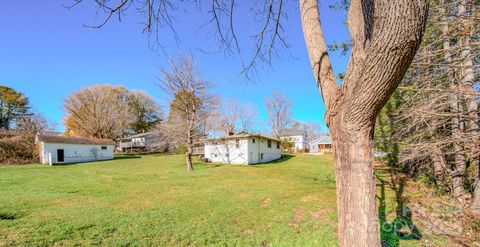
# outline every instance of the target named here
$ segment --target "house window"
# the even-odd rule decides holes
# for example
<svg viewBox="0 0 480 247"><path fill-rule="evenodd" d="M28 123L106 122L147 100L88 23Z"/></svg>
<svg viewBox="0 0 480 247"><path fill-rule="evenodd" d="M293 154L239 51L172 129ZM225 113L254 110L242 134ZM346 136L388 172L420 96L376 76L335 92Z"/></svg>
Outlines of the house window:
<svg viewBox="0 0 480 247"><path fill-rule="evenodd" d="M238 139L236 139L236 148L240 148L240 140Z"/></svg>
<svg viewBox="0 0 480 247"><path fill-rule="evenodd" d="M107 150L107 146L103 146L102 145L101 150Z"/></svg>
<svg viewBox="0 0 480 247"><path fill-rule="evenodd" d="M263 153L260 154L260 159L263 159Z"/></svg>
<svg viewBox="0 0 480 247"><path fill-rule="evenodd" d="M277 142L277 149L280 149L280 142Z"/></svg>
<svg viewBox="0 0 480 247"><path fill-rule="evenodd" d="M253 138L252 141L252 143L255 143L255 138Z"/></svg>
<svg viewBox="0 0 480 247"><path fill-rule="evenodd" d="M268 148L271 148L271 140L268 140L267 143Z"/></svg>

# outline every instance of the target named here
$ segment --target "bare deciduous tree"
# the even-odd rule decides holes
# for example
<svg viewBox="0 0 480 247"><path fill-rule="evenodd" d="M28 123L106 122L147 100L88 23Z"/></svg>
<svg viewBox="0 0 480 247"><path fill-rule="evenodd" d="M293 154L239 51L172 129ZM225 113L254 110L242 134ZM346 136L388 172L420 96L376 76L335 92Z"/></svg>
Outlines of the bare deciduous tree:
<svg viewBox="0 0 480 247"><path fill-rule="evenodd" d="M273 133L276 137L280 136L281 131L285 130L289 125L293 123L291 112L291 108L293 107L293 103L285 95L278 93L273 93L272 97L265 99L265 105L267 110L268 116L268 121Z"/></svg>
<svg viewBox="0 0 480 247"><path fill-rule="evenodd" d="M220 113L221 113L220 122L222 130L223 129L225 136L227 136L233 134L237 131L238 127L237 124L241 116L241 111L240 106L237 100L229 99L224 101L222 105Z"/></svg>
<svg viewBox="0 0 480 247"><path fill-rule="evenodd" d="M317 123L312 121L304 121L306 122L301 122L300 124L307 134L307 143L309 143L319 138L322 134L321 130L322 130L321 126Z"/></svg>
<svg viewBox="0 0 480 247"><path fill-rule="evenodd" d="M478 126L478 99L479 95L475 79L476 67L472 58L478 57L480 44L477 37L472 34L480 31L480 25L474 25L474 19L478 19L478 3L463 0L435 1L430 9L430 18L426 37L401 86L396 93L400 96L395 104L397 109L390 110L389 117L395 127L390 127L392 141L391 146L401 144L402 149L398 148L398 162L402 166L407 165L409 170L432 174L436 189L441 192L452 195L463 205L467 205L470 198L466 184L473 180L468 173L469 168L477 166L480 153L480 134ZM472 210L478 212L480 208L474 205L479 202L473 199ZM471 43L470 39L477 40Z"/></svg>
<svg viewBox="0 0 480 247"><path fill-rule="evenodd" d="M23 134L35 135L41 132L54 130L55 128L54 124L51 123L46 119L39 113L37 112L33 112L28 115L24 116L23 116L16 121L15 124L14 130L18 133Z"/></svg>
<svg viewBox="0 0 480 247"><path fill-rule="evenodd" d="M257 111L253 105L246 103L248 104L245 104L241 105L240 112L240 118L239 116L240 124L240 130L244 132L248 132L252 131L252 128L255 123L255 119L257 115Z"/></svg>
<svg viewBox="0 0 480 247"><path fill-rule="evenodd" d="M126 131L129 126L132 122L128 100L128 91L122 87L115 87L103 85L97 85L82 89L72 94L65 99L64 106L66 114L64 121L67 132L67 134L91 137L115 139L121 137Z"/></svg>
<svg viewBox="0 0 480 247"><path fill-rule="evenodd" d="M221 105L218 109L218 112L214 115L216 115L215 125L216 125L215 129L222 131L225 136L235 133L240 131L247 132L251 131L257 113L253 105L249 104L241 103L234 99L226 99L228 100L223 100Z"/></svg>
<svg viewBox="0 0 480 247"><path fill-rule="evenodd" d="M211 83L201 78L197 66L194 61L192 55L186 55L170 61L170 70L162 69L162 77L160 80L160 85L164 92L171 96L170 110L168 122L172 134L175 134L181 143L187 146L186 158L187 170L193 171L192 158L194 145L198 143L200 139L206 136L209 115L216 99L213 95L209 94L208 90L211 88Z"/></svg>

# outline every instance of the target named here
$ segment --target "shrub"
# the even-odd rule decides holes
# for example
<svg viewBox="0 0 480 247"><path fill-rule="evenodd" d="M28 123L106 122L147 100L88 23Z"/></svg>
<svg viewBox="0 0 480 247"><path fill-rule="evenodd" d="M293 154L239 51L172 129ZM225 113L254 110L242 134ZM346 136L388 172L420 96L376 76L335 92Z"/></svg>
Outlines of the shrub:
<svg viewBox="0 0 480 247"><path fill-rule="evenodd" d="M22 164L33 163L38 161L38 154L37 149L35 145L35 136L28 134L21 134L13 132L7 131L2 131L0 134L0 164Z"/></svg>

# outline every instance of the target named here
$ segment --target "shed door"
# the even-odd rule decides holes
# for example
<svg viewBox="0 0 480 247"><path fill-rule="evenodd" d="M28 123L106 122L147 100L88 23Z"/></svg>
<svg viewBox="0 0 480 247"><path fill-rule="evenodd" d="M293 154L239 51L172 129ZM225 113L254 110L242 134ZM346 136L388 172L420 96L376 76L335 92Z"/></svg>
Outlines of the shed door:
<svg viewBox="0 0 480 247"><path fill-rule="evenodd" d="M57 149L57 162L64 162L64 149Z"/></svg>

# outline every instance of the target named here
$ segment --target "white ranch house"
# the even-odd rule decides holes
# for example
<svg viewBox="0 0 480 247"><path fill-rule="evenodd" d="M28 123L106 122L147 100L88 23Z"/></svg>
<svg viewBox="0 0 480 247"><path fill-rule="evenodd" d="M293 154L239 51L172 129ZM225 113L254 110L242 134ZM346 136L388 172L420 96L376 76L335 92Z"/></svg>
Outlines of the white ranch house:
<svg viewBox="0 0 480 247"><path fill-rule="evenodd" d="M281 141L277 139L257 134L237 134L226 137L214 139L207 139L205 145L205 157L208 161L216 163L233 164L243 164L248 165L253 164L264 163L281 158Z"/></svg>
<svg viewBox="0 0 480 247"><path fill-rule="evenodd" d="M79 137L75 137L55 135L39 135L36 136L36 143L38 147L40 160L41 163L50 165L55 164L76 163L105 160L110 160L114 158L114 154L115 142L110 140Z"/></svg>
<svg viewBox="0 0 480 247"><path fill-rule="evenodd" d="M303 151L307 149L308 148L307 135L306 131L305 129L301 129L289 128L291 129L286 129L280 132L280 140L283 142L289 142L293 143L293 150L297 152L298 151Z"/></svg>

